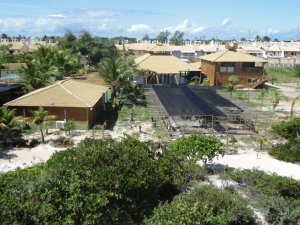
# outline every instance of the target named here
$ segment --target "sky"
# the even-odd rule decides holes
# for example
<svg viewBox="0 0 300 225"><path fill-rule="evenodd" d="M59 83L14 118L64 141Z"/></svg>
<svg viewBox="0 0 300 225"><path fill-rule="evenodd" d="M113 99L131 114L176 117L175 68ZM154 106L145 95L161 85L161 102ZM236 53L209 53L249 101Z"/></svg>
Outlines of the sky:
<svg viewBox="0 0 300 225"><path fill-rule="evenodd" d="M213 1L203 0L125 0L25 0L0 0L0 33L5 33L11 35L39 36L48 35L62 35L67 28L77 34L83 28L92 34L104 37L123 36L141 38L147 33L153 39L161 31L168 30L172 33L178 30L185 33L185 38L193 39L199 38L239 39L243 37L251 40L257 35L287 40L295 40L299 36L300 16L299 10L300 6L300 0L217 0Z"/></svg>

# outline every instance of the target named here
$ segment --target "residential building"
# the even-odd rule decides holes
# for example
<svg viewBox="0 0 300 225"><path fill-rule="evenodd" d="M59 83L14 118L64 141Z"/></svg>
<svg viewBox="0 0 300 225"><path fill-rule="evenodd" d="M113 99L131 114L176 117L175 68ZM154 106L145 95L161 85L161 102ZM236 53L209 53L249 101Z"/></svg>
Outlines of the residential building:
<svg viewBox="0 0 300 225"><path fill-rule="evenodd" d="M200 73L200 69L196 68L189 64L170 54L172 51L168 45L160 45L158 44L148 50L148 53L142 56L135 59L136 64L138 68L143 79L143 84L153 84L176 85L188 82L187 81L187 77L188 73Z"/></svg>
<svg viewBox="0 0 300 225"><path fill-rule="evenodd" d="M226 50L221 52L211 54L201 57L201 69L202 73L206 75L210 86L223 85L227 85L229 76L234 75L238 76L240 84L244 87L250 87L254 88L263 83L266 78L264 72L263 66L267 61L261 58L250 55L244 53Z"/></svg>
<svg viewBox="0 0 300 225"><path fill-rule="evenodd" d="M91 128L98 119L100 115L105 109L105 103L109 101L111 94L110 88L106 86L102 86L79 81L72 79L65 79L67 80L60 81L52 85L31 92L5 104L4 105L17 110L17 115L27 117L32 116L32 111L36 110L41 107L48 111L50 115L54 115L56 117L56 121L63 122L67 120L72 120L76 123L81 125L87 128Z"/></svg>

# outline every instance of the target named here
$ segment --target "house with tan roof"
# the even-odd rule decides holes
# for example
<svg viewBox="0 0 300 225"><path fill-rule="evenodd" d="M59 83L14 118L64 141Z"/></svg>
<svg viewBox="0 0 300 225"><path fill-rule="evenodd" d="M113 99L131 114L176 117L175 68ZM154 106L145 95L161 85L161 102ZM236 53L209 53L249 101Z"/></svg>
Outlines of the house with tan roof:
<svg viewBox="0 0 300 225"><path fill-rule="evenodd" d="M142 56L135 59L136 64L143 78L143 84L156 84L173 85L177 85L182 83L186 83L186 78L189 72L190 73L196 72L200 73L200 69L197 68L187 63L172 55L171 54L172 51L168 45L158 44L148 50L148 53Z"/></svg>
<svg viewBox="0 0 300 225"><path fill-rule="evenodd" d="M10 42L11 46L9 49L9 52L12 54L17 55L15 54L20 54L25 53L29 51L29 47L24 43L19 41L15 42L11 42L11 44Z"/></svg>
<svg viewBox="0 0 300 225"><path fill-rule="evenodd" d="M234 75L238 76L240 84L244 87L249 87L254 88L264 83L266 78L265 76L263 66L267 61L261 58L250 55L244 53L226 50L226 51L219 52L207 55L201 57L201 69L202 73L206 75L208 79L210 86L227 85L229 76Z"/></svg>
<svg viewBox="0 0 300 225"><path fill-rule="evenodd" d="M150 48L154 46L153 44L149 43L134 43L130 44L124 44L118 45L120 44L115 45L117 49L121 51L125 49L125 51L131 51L135 57L138 57L143 55L147 53Z"/></svg>
<svg viewBox="0 0 300 225"><path fill-rule="evenodd" d="M72 120L76 123L89 128L97 121L101 113L104 113L105 107L105 103L109 101L111 94L110 88L106 86L102 86L67 78L66 80L60 81L54 84L31 92L5 104L4 105L17 110L17 115L27 117L33 116L32 115L31 111L37 110L40 106L49 112L50 115L54 115L56 117L56 121L61 121Z"/></svg>

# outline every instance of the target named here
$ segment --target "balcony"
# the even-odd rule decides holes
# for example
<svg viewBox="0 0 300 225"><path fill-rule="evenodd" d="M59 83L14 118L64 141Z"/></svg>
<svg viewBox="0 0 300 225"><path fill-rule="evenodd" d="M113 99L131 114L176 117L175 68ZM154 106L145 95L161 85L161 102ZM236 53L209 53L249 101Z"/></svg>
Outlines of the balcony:
<svg viewBox="0 0 300 225"><path fill-rule="evenodd" d="M243 67L242 70L244 73L262 73L263 71L263 67Z"/></svg>

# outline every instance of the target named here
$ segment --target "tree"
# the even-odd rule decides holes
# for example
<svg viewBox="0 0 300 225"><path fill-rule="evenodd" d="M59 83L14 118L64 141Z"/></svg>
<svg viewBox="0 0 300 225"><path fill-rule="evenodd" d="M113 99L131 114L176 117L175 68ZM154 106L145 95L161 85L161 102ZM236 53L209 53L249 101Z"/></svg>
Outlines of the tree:
<svg viewBox="0 0 300 225"><path fill-rule="evenodd" d="M295 98L294 98L292 102L290 114L290 118L293 118L294 114L294 107L296 103L297 100L300 99L300 95L299 95Z"/></svg>
<svg viewBox="0 0 300 225"><path fill-rule="evenodd" d="M230 75L228 78L228 83L229 84L225 85L226 90L229 92L230 92L230 96L232 96L233 92L237 89L239 81L239 77L235 75Z"/></svg>
<svg viewBox="0 0 300 225"><path fill-rule="evenodd" d="M281 96L279 91L275 89L273 89L271 93L272 97L271 102L272 102L273 110L275 110L275 109L278 105L280 101Z"/></svg>
<svg viewBox="0 0 300 225"><path fill-rule="evenodd" d="M162 43L167 42L168 40L168 36L169 38L170 32L167 30L163 31L161 31L156 38L156 40Z"/></svg>
<svg viewBox="0 0 300 225"><path fill-rule="evenodd" d="M0 108L0 130L2 134L3 139L5 142L6 138L6 134L10 134L11 130L14 128L15 128L16 122L16 121L20 118L15 116L16 112L15 110L12 110L7 107L8 106L4 106Z"/></svg>
<svg viewBox="0 0 300 225"><path fill-rule="evenodd" d="M183 35L184 37L184 32L176 31L175 31L172 38L169 40L173 43L171 44L178 45L182 45L184 42Z"/></svg>
<svg viewBox="0 0 300 225"><path fill-rule="evenodd" d="M38 65L33 62L27 61L25 68L23 65L23 68L21 72L22 73L20 82L24 84L24 89L28 92L44 87L52 83L53 81L51 78L50 74L46 72L42 72L38 66Z"/></svg>
<svg viewBox="0 0 300 225"><path fill-rule="evenodd" d="M261 105L261 109L262 109L264 102L265 96L269 91L270 90L263 88L265 89L261 89L260 92Z"/></svg>
<svg viewBox="0 0 300 225"><path fill-rule="evenodd" d="M41 134L42 142L43 143L45 142L44 137L44 129L47 129L47 127L51 121L53 121L55 117L50 115L49 115L48 111L46 111L41 107L39 107L39 109L35 111L31 111L33 115L34 116L28 119L32 121L32 122L38 126Z"/></svg>
<svg viewBox="0 0 300 225"><path fill-rule="evenodd" d="M187 159L191 160L195 162L202 160L205 162L212 160L215 157L223 153L223 145L220 141L220 140L213 136L206 136L202 134L198 133L195 133L190 136L178 139L174 142L169 145L168 146L166 150L166 154L174 154L181 159Z"/></svg>
<svg viewBox="0 0 300 225"><path fill-rule="evenodd" d="M239 77L236 75L230 75L228 78L228 80L229 84L236 85L239 83Z"/></svg>
<svg viewBox="0 0 300 225"><path fill-rule="evenodd" d="M103 59L100 63L98 68L100 76L103 77L106 82L112 87L112 91L113 97L117 94L116 92L120 91L120 88L128 82L131 77L135 74L136 70L135 63L133 57L124 53L120 53L116 50L113 50L109 56Z"/></svg>
<svg viewBox="0 0 300 225"><path fill-rule="evenodd" d="M257 42L261 41L261 37L258 35L256 35L255 39Z"/></svg>
<svg viewBox="0 0 300 225"><path fill-rule="evenodd" d="M267 42L271 41L271 38L268 36L264 36L262 39L262 41Z"/></svg>
<svg viewBox="0 0 300 225"><path fill-rule="evenodd" d="M76 126L73 120L67 120L64 124L64 131L70 135L72 131L74 131L76 128Z"/></svg>
<svg viewBox="0 0 300 225"><path fill-rule="evenodd" d="M142 40L147 41L151 40L150 39L149 35L147 34L145 34L142 39Z"/></svg>

